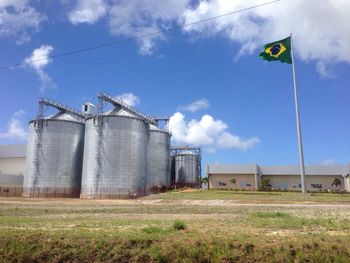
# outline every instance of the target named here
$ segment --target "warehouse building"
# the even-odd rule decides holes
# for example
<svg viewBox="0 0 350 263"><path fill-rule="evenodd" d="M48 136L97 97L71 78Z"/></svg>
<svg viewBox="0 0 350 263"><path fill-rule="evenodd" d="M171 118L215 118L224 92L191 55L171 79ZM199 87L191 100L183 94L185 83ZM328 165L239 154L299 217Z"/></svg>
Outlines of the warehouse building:
<svg viewBox="0 0 350 263"><path fill-rule="evenodd" d="M207 169L208 185L209 189L229 189L252 190L260 190L263 186L272 189L301 191L300 174L300 170L299 166L261 166L254 164L249 164L245 165L239 164L208 164ZM306 166L306 183L308 191L325 191L329 190L346 191L350 191L349 179L350 169L350 165L313 165L311 166Z"/></svg>
<svg viewBox="0 0 350 263"><path fill-rule="evenodd" d="M9 191L16 191L19 196L22 190L24 174L25 173L26 155L26 148L27 148L26 144L13 144L11 145L0 145L0 195L9 195L9 194L13 195L15 194Z"/></svg>
<svg viewBox="0 0 350 263"><path fill-rule="evenodd" d="M209 189L231 189L254 190L258 190L259 186L259 176L258 169L257 165L251 164L244 165L238 164L231 164L227 165L219 164L209 164L207 167L207 174L209 185L208 183Z"/></svg>

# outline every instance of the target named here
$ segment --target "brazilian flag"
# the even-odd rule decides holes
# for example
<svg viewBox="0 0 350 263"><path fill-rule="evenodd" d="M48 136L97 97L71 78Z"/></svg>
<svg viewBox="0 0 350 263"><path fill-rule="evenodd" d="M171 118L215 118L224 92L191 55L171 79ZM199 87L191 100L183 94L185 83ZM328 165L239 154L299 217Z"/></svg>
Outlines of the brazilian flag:
<svg viewBox="0 0 350 263"><path fill-rule="evenodd" d="M275 42L269 43L264 46L264 50L259 56L263 59L269 61L281 61L282 63L286 62L284 63L292 64L291 51L291 37L289 37Z"/></svg>

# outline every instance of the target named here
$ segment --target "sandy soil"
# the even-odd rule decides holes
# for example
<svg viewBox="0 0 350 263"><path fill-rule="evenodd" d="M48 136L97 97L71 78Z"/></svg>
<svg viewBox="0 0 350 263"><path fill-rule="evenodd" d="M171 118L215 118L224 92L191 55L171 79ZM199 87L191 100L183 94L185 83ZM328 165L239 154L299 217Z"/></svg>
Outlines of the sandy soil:
<svg viewBox="0 0 350 263"><path fill-rule="evenodd" d="M347 209L350 208L350 203L328 203L306 202L282 203L263 203L229 200L180 200L167 200L159 199L147 200L139 199L133 200L99 199L84 199L62 198L58 199L30 198L11 198L5 197L0 199L0 204L15 204L38 205L59 205L80 206L103 205L160 205L205 206L218 206L255 207L284 207L303 208L308 207L343 208Z"/></svg>

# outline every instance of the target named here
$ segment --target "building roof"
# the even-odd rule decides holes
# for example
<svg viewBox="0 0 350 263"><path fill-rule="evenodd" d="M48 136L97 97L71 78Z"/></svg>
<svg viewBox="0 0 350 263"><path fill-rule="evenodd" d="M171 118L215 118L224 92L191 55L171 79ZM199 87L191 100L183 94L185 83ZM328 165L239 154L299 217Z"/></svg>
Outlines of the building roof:
<svg viewBox="0 0 350 263"><path fill-rule="evenodd" d="M298 165L282 166L259 166L255 164L209 164L207 170L209 174L255 174L259 172L262 175L300 175L300 168ZM340 165L311 165L305 166L305 171L306 175L326 175L330 176L341 175L346 175L350 174L350 165Z"/></svg>
<svg viewBox="0 0 350 263"><path fill-rule="evenodd" d="M305 166L305 174L308 175L344 175L349 174L349 165L307 165L309 166ZM299 175L300 173L300 166L296 165L292 166L259 166L261 174L266 175Z"/></svg>
<svg viewBox="0 0 350 263"><path fill-rule="evenodd" d="M26 153L27 145L25 144L8 144L6 145L0 145L0 158L10 158L8 157L15 158L20 158L20 157L24 158L26 157Z"/></svg>
<svg viewBox="0 0 350 263"><path fill-rule="evenodd" d="M209 164L208 167L208 173L211 174L230 174L234 173L239 174L256 174L257 172L257 165L255 164Z"/></svg>

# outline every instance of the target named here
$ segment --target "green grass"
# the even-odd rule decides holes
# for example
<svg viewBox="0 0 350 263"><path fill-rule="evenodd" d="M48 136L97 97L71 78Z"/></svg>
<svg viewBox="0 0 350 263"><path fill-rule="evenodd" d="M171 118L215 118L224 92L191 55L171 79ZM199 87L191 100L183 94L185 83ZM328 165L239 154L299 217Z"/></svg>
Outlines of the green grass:
<svg viewBox="0 0 350 263"><path fill-rule="evenodd" d="M1 262L350 262L350 208L346 207L327 205L322 207L314 206L225 205L199 204L183 204L184 199L165 199L161 202L147 203L148 198L142 200L123 202L115 201L71 200L0 199L0 254ZM218 193L222 195L239 194L230 192ZM192 193L197 199L199 193ZM171 196L173 192L165 194Z"/></svg>
<svg viewBox="0 0 350 263"><path fill-rule="evenodd" d="M333 218L316 218L318 217L307 218L299 216L294 215L290 213L280 212L263 212L260 211L251 213L246 222L251 225L257 227L261 228L288 229L294 229L311 228L315 227L318 228L322 228L326 230L341 229L348 228L349 224L345 221L339 222Z"/></svg>
<svg viewBox="0 0 350 263"><path fill-rule="evenodd" d="M171 231L170 230L157 227L151 226L149 226L144 228L143 227L142 231L147 234L152 234L157 235L155 234L162 235L167 234Z"/></svg>

